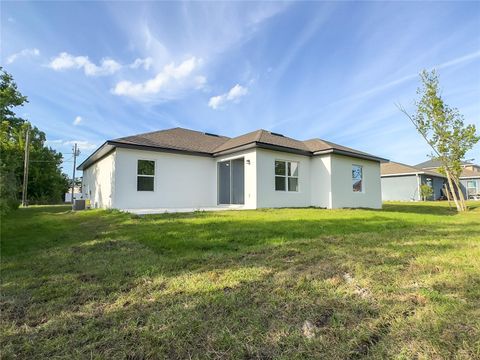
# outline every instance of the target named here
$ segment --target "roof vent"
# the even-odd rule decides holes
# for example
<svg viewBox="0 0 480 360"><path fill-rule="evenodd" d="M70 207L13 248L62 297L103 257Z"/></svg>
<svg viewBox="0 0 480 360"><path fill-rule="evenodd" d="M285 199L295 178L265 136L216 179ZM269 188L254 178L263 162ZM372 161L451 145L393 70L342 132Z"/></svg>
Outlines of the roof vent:
<svg viewBox="0 0 480 360"><path fill-rule="evenodd" d="M284 135L279 133L271 132L270 131L271 135L282 137L284 137Z"/></svg>
<svg viewBox="0 0 480 360"><path fill-rule="evenodd" d="M219 137L221 137L217 134L216 134L205 132L204 134L208 136Z"/></svg>

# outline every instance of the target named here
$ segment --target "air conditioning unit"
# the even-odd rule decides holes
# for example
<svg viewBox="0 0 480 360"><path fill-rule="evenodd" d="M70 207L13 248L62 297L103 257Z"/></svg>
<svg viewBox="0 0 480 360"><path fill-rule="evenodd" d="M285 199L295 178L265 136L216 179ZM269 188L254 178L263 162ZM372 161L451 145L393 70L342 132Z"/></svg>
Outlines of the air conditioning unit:
<svg viewBox="0 0 480 360"><path fill-rule="evenodd" d="M83 199L75 199L74 201L73 210L77 211L78 210L85 210L85 200Z"/></svg>

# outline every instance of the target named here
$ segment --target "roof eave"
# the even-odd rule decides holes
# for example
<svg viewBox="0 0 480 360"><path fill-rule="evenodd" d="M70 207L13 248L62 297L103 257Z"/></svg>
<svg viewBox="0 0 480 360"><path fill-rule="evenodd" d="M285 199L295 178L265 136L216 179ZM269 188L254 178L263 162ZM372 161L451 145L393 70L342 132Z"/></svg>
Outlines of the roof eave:
<svg viewBox="0 0 480 360"><path fill-rule="evenodd" d="M92 165L106 155L116 148L110 144L109 145L109 141L106 141L79 165L78 165L76 169L82 171L86 169Z"/></svg>
<svg viewBox="0 0 480 360"><path fill-rule="evenodd" d="M360 154L343 150L335 149L325 149L327 150L322 150L313 152L313 156L320 155L331 154L335 154L352 157L357 158L374 161L383 162L388 162L389 160L387 159L371 155L365 154Z"/></svg>
<svg viewBox="0 0 480 360"><path fill-rule="evenodd" d="M216 157L230 154L238 152L255 148L260 148L269 150L285 152L297 154L299 155L310 156L312 155L310 151L306 151L277 145L268 144L256 141L254 141L247 144L237 146L232 148L219 151L213 153L213 156Z"/></svg>
<svg viewBox="0 0 480 360"><path fill-rule="evenodd" d="M135 144L125 143L112 140L109 140L108 143L120 148L134 149L161 152L192 155L197 156L212 157L211 153L181 149L169 148L164 147L154 146Z"/></svg>

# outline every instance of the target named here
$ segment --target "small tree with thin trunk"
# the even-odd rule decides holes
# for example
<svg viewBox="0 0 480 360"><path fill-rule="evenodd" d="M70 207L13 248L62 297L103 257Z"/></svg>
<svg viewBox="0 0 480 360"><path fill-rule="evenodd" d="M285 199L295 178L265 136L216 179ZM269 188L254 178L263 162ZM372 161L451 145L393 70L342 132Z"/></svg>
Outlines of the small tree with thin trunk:
<svg viewBox="0 0 480 360"><path fill-rule="evenodd" d="M420 192L421 198L424 202L425 201L433 195L433 191L432 187L427 184L422 184L420 187Z"/></svg>
<svg viewBox="0 0 480 360"><path fill-rule="evenodd" d="M433 149L433 154L430 155L432 159L440 161L441 165L439 171L447 176L448 187L458 211L466 211L467 209L461 188L459 179L462 169L461 165L466 153L480 140L480 136L477 135L475 125L471 124L465 125L463 117L456 108L450 108L443 100L440 93L438 76L434 69L430 72L423 70L420 75L422 84L417 90L417 95L421 98L415 102L416 112L410 115L402 105L397 106L409 119L428 144Z"/></svg>

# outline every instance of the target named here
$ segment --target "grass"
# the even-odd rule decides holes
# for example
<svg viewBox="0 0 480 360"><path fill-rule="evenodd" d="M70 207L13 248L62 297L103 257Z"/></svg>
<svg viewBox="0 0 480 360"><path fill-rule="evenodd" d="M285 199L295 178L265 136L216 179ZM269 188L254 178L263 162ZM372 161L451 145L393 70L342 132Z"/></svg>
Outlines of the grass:
<svg viewBox="0 0 480 360"><path fill-rule="evenodd" d="M387 203L382 211L364 210L287 209L160 215L138 217L114 211L95 210L73 213L64 206L22 208L1 221L1 303L0 338L3 358L52 358L201 359L298 359L302 358L353 359L367 358L422 359L480 359L480 206L465 214L454 214L444 203Z"/></svg>

